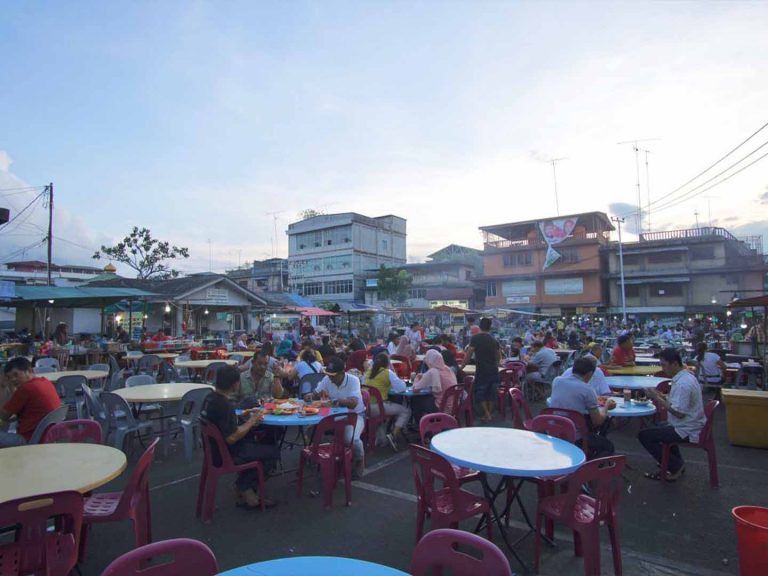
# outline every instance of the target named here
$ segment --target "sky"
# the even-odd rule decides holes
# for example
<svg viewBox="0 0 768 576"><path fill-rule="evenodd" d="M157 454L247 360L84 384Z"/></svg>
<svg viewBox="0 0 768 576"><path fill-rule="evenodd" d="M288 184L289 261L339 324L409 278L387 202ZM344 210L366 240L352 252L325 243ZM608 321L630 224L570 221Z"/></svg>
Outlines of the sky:
<svg viewBox="0 0 768 576"><path fill-rule="evenodd" d="M709 190L703 190L768 151L767 127L713 169L669 196L768 122L768 2L396 1L262 1L72 2L8 0L0 13L0 205L18 214L40 191L21 189L54 183L54 262L92 264L93 251L122 239L134 226L148 227L156 238L189 248L191 257L174 266L184 272L221 271L255 259L287 255L286 227L305 209L378 215L395 214L407 219L408 261L417 261L450 242L482 248L480 226L556 216L554 157L560 215L596 210L627 216L626 239L636 233L637 175L633 145L618 143L640 140L640 185L644 205L651 196L651 231L712 225L725 227L738 236L768 233L768 157ZM47 210L41 199L15 221L0 228L0 261L43 258ZM705 186L695 187L762 145L754 154Z"/></svg>

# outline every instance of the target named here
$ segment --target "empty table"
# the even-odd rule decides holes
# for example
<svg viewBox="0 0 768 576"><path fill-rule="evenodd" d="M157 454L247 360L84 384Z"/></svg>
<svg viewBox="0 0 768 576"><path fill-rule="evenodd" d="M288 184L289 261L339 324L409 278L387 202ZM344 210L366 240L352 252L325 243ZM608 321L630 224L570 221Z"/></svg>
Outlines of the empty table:
<svg viewBox="0 0 768 576"><path fill-rule="evenodd" d="M659 383L671 380L670 378L647 376L627 376L619 375L606 378L607 383L611 389L619 390L628 389L634 391L650 388L655 388Z"/></svg>
<svg viewBox="0 0 768 576"><path fill-rule="evenodd" d="M88 380L95 380L107 378L110 372L103 370L74 370L72 371L59 371L44 373L39 375L55 383L60 378L66 376L83 376Z"/></svg>
<svg viewBox="0 0 768 576"><path fill-rule="evenodd" d="M223 362L228 365L232 365L233 366L239 363L235 360L208 359L210 360L190 360L178 361L174 364L177 368L196 369L205 369L210 365L215 362Z"/></svg>
<svg viewBox="0 0 768 576"><path fill-rule="evenodd" d="M313 557L296 557L276 559L244 566L220 573L219 576L295 576L300 575L323 576L408 576L408 573L382 565L356 559L337 557L315 556Z"/></svg>
<svg viewBox="0 0 768 576"><path fill-rule="evenodd" d="M202 389L214 390L213 386L205 384L195 383L166 383L164 384L149 384L136 386L114 390L114 393L120 396L130 403L151 403L177 401L181 400L186 393L193 390Z"/></svg>
<svg viewBox="0 0 768 576"><path fill-rule="evenodd" d="M126 456L121 450L98 444L56 443L13 447L0 450L0 503L20 498L55 492L70 490L86 493L105 484L120 475L126 466Z"/></svg>

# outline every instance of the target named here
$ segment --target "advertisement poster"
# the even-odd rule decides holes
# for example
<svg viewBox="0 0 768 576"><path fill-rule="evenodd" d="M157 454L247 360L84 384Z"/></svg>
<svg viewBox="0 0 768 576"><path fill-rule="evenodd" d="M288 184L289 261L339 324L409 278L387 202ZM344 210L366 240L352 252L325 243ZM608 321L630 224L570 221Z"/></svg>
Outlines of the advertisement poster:
<svg viewBox="0 0 768 576"><path fill-rule="evenodd" d="M577 222L578 218L562 218L543 221L539 222L539 227L547 245L547 252L543 268L545 270L556 262L562 256L553 247L570 237Z"/></svg>

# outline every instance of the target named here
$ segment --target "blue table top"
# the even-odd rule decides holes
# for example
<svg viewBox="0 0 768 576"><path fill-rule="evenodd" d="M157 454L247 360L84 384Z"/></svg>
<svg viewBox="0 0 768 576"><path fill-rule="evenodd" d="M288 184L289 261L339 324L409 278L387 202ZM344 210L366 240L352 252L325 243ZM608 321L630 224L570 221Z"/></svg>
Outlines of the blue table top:
<svg viewBox="0 0 768 576"><path fill-rule="evenodd" d="M612 397L610 398L616 402L616 406L614 409L607 411L607 415L614 417L637 417L653 415L657 411L655 406L651 401L647 404L640 404L633 402L631 402L625 405L624 399L619 397ZM546 399L547 406L550 406L550 398Z"/></svg>
<svg viewBox="0 0 768 576"><path fill-rule="evenodd" d="M407 573L389 567L360 560L339 557L309 556L285 558L261 562L237 568L222 573L218 576L358 576L408 576Z"/></svg>
<svg viewBox="0 0 768 576"><path fill-rule="evenodd" d="M659 383L670 380L669 378L665 378L648 376L616 375L607 377L606 380L610 388L615 389L622 389L626 388L632 390L638 390L648 388L655 388Z"/></svg>
<svg viewBox="0 0 768 576"><path fill-rule="evenodd" d="M389 394L391 396L401 396L405 397L424 396L432 395L432 390L428 388L416 390L409 386L405 391L401 392L390 391Z"/></svg>
<svg viewBox="0 0 768 576"><path fill-rule="evenodd" d="M431 448L454 464L490 473L518 477L553 476L571 473L580 467L586 461L583 451L573 444L547 435L509 428L483 427L468 427L449 430L438 434L432 438Z"/></svg>
<svg viewBox="0 0 768 576"><path fill-rule="evenodd" d="M317 425L325 416L320 414L314 415L299 416L298 414L277 416L269 414L264 416L263 424L273 426L310 426ZM329 415L336 414L341 414L349 412L349 409L345 407L332 408Z"/></svg>

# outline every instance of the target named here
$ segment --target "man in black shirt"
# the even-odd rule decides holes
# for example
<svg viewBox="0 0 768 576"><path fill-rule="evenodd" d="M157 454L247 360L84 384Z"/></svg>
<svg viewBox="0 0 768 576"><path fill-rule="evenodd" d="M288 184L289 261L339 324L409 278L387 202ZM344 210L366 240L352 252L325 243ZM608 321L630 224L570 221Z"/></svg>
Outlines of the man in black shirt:
<svg viewBox="0 0 768 576"><path fill-rule="evenodd" d="M476 368L474 383L474 391L475 399L483 411L482 420L489 422L492 418L491 411L497 388L500 384L499 369L499 364L501 360L501 349L498 342L490 333L492 323L490 318L483 317L479 322L480 332L472 337L465 353L465 358L461 367L463 369L474 353Z"/></svg>
<svg viewBox="0 0 768 576"><path fill-rule="evenodd" d="M322 343L317 349L320 353L325 361L336 354L336 351L333 346L330 345L330 337L327 335L322 335Z"/></svg>
<svg viewBox="0 0 768 576"><path fill-rule="evenodd" d="M201 412L201 417L217 427L224 438L234 462L238 464L259 460L263 462L266 474L273 469L275 463L279 458L279 450L277 446L257 443L252 433L253 428L262 423L263 415L258 411L251 411L244 422L238 425L238 420L235 414L235 408L230 396L236 394L240 384L240 373L236 366L227 366L219 369L216 375L215 390L206 397ZM239 473L235 485L237 505L251 509L259 509L259 499L256 493L258 486L257 471L252 469ZM268 499L262 494L266 507L272 507L277 503Z"/></svg>

